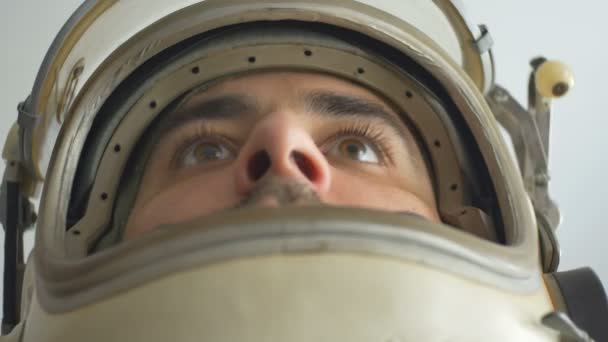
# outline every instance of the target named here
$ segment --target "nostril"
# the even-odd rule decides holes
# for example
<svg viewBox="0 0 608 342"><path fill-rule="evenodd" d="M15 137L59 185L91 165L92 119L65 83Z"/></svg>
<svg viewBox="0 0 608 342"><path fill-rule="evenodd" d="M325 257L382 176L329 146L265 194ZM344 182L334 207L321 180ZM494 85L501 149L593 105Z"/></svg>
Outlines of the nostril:
<svg viewBox="0 0 608 342"><path fill-rule="evenodd" d="M254 154L250 159L247 166L248 174L251 180L255 182L262 178L266 172L267 172L271 165L271 159L266 151L259 151Z"/></svg>
<svg viewBox="0 0 608 342"><path fill-rule="evenodd" d="M291 154L293 160L299 169L306 178L312 182L314 182L317 177L317 172L311 160L302 153L294 150Z"/></svg>

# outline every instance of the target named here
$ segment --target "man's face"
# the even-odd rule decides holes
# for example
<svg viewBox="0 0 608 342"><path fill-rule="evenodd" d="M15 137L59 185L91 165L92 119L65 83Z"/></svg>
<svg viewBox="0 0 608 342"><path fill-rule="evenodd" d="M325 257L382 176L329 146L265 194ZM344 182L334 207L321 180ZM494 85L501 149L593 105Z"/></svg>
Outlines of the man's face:
<svg viewBox="0 0 608 342"><path fill-rule="evenodd" d="M411 133L391 107L382 99L363 87L334 77L319 74L288 72L267 72L226 80L192 96L171 116L147 163L138 194L125 231L125 238L131 238L162 224L181 222L222 210L248 206L273 207L288 205L336 205L415 213L434 221L439 222L431 181L420 151Z"/></svg>

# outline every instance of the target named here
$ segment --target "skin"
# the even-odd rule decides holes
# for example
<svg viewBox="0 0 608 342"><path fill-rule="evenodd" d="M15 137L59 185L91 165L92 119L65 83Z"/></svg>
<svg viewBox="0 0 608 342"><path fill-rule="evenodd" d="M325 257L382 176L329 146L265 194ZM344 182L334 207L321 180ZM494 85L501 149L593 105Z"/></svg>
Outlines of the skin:
<svg viewBox="0 0 608 342"><path fill-rule="evenodd" d="M189 97L179 109L170 115L172 120L156 145L150 157L123 237L130 239L163 224L182 222L219 211L241 207L278 207L288 205L333 205L415 213L435 222L440 222L431 181L420 151L411 133L388 103L367 89L348 81L321 74L292 72L266 72L232 78L216 84ZM340 107L344 98L353 99L354 105ZM234 104L233 98L245 99L248 105ZM221 106L207 105L224 98ZM310 103L313 97L316 105ZM367 104L358 107L359 102Z"/></svg>

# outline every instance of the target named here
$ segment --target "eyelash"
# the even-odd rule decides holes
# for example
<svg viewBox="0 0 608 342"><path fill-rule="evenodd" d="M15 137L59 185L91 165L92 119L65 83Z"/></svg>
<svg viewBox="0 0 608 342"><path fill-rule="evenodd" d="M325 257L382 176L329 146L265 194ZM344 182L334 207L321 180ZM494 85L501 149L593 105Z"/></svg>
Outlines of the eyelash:
<svg viewBox="0 0 608 342"><path fill-rule="evenodd" d="M339 140L338 139L351 136L354 137L364 138L368 143L372 144L373 149L377 153L381 163L384 164L388 161L392 161L392 151L388 139L381 128L375 127L368 123L353 123L348 126L340 128L337 132L333 134L328 138L324 140L326 142ZM325 143L321 144L325 146Z"/></svg>
<svg viewBox="0 0 608 342"><path fill-rule="evenodd" d="M373 149L377 153L381 163L384 164L388 161L392 161L392 150L386 136L381 128L375 127L368 123L349 123L349 125L340 128L329 137L324 139L322 144L318 145L322 148L328 143L346 137L357 137L364 138L367 142L371 144ZM193 128L189 129L176 135L175 143L171 144L177 147L170 149L174 152L171 161L171 165L177 167L179 162L186 150L193 144L206 140L214 142L226 144L229 150L236 155L238 151L238 147L241 143L202 123Z"/></svg>

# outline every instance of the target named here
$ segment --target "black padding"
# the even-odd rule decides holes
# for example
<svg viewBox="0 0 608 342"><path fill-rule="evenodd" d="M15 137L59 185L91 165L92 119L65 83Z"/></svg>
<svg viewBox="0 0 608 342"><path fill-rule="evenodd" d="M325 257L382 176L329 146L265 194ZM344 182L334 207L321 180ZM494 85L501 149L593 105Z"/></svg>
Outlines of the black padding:
<svg viewBox="0 0 608 342"><path fill-rule="evenodd" d="M577 326L585 331L596 341L608 341L608 300L602 284L593 270L589 268L582 268L563 272L556 272L553 275L557 282L567 307L568 315Z"/></svg>
<svg viewBox="0 0 608 342"><path fill-rule="evenodd" d="M17 183L13 182L7 182L3 184L6 186L6 198L2 199L6 207L6 215L4 225L5 236L4 251L3 302L3 312L1 332L4 335L8 334L19 321L18 312L18 304L16 300L18 291L17 284L18 244L18 236L19 188Z"/></svg>

